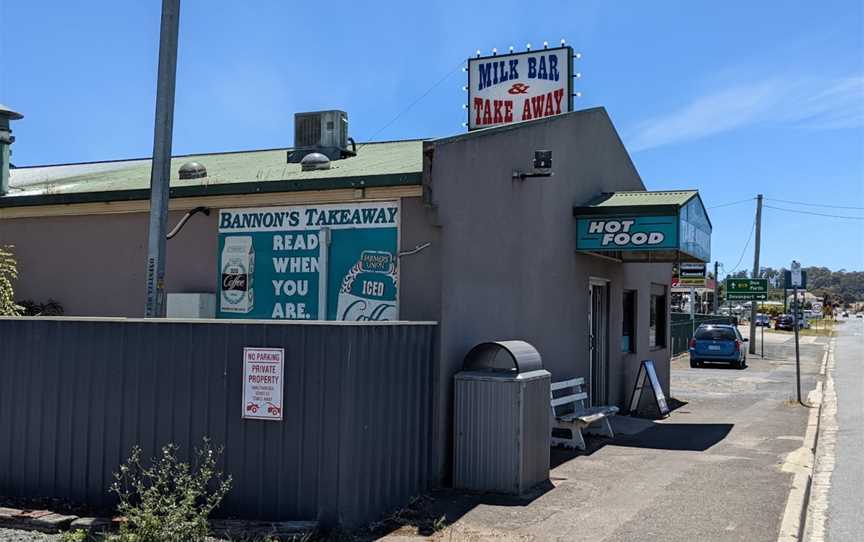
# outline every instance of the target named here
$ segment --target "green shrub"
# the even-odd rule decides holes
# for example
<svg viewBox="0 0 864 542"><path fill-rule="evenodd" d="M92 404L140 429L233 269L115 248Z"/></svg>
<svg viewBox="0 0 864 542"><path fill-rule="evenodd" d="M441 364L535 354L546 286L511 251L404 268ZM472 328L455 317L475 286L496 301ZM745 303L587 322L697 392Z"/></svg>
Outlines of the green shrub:
<svg viewBox="0 0 864 542"><path fill-rule="evenodd" d="M78 529L73 531L67 531L62 534L60 538L61 542L85 542L89 539L86 530Z"/></svg>
<svg viewBox="0 0 864 542"><path fill-rule="evenodd" d="M134 447L127 461L114 476L115 480L110 489L119 497L118 512L126 520L121 523L120 532L110 539L122 542L139 542L196 541L203 540L208 534L207 518L220 503L231 487L231 477L224 478L222 473L215 467L223 449L214 450L206 437L201 447L196 450L193 466L177 460L178 447L172 443L163 447L160 456L152 460L149 467L142 466L140 447Z"/></svg>
<svg viewBox="0 0 864 542"><path fill-rule="evenodd" d="M0 246L0 316L17 316L21 314L21 308L14 301L14 295L12 283L18 276L16 261L11 250L14 247L8 246Z"/></svg>

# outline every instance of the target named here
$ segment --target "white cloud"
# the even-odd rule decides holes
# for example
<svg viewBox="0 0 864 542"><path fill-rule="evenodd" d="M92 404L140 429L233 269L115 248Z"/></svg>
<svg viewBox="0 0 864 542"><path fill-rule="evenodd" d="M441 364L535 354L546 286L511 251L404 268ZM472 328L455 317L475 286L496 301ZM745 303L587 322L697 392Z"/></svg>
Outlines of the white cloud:
<svg viewBox="0 0 864 542"><path fill-rule="evenodd" d="M762 123L786 123L809 129L839 129L864 125L864 76L851 76L843 78L798 78L782 77L766 78L732 86L695 98L689 103L669 113L653 117L637 124L625 138L631 151L644 150L670 144L693 140L733 130L740 127Z"/></svg>

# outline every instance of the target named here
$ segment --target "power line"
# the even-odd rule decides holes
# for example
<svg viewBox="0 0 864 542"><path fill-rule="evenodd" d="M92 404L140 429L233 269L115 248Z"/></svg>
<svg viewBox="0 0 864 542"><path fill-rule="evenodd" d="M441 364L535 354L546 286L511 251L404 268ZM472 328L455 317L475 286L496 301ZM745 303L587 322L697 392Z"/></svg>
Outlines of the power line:
<svg viewBox="0 0 864 542"><path fill-rule="evenodd" d="M806 206L818 207L831 208L843 209L856 210L864 210L864 207L852 206L845 206L826 204L821 204L802 202L772 198L764 198L769 200L774 201L790 204Z"/></svg>
<svg viewBox="0 0 864 542"><path fill-rule="evenodd" d="M794 213L835 218L858 220L864 220L864 217L860 216L855 216L837 215L800 210L777 207L769 205L765 205L765 207L777 210Z"/></svg>
<svg viewBox="0 0 864 542"><path fill-rule="evenodd" d="M422 94L403 109L387 123L369 137L368 141L358 146L358 150L373 140L379 134L394 123L401 117L427 96L458 70L462 69L466 61L461 59L457 66L437 81Z"/></svg>
<svg viewBox="0 0 864 542"><path fill-rule="evenodd" d="M751 198L753 197L745 199L736 201L722 204L709 207L706 208L708 209L714 209L729 206L735 205L747 202L751 202L754 198Z"/></svg>
<svg viewBox="0 0 864 542"><path fill-rule="evenodd" d="M726 274L727 278L730 274L731 275L737 271L742 261L753 235L756 225L756 221L754 219L748 239L744 247L737 263L734 269Z"/></svg>

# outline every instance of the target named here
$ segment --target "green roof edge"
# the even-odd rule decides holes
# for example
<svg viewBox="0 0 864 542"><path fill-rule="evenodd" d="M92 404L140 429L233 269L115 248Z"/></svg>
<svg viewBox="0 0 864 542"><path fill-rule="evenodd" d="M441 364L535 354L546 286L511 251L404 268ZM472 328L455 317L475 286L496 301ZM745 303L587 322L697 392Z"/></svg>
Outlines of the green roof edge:
<svg viewBox="0 0 864 542"><path fill-rule="evenodd" d="M169 198L178 198L269 193L380 187L422 185L422 171L392 174L360 175L345 177L294 180L237 182L209 185L201 185L174 187L169 190ZM142 200L148 200L150 196L150 188L125 190L56 194L43 194L27 196L0 196L0 208L34 206Z"/></svg>

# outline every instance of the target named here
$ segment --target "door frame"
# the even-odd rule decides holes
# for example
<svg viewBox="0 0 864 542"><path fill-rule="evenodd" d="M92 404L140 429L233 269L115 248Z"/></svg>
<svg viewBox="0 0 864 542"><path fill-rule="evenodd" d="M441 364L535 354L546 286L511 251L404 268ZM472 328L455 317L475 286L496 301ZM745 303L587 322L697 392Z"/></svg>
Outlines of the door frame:
<svg viewBox="0 0 864 542"><path fill-rule="evenodd" d="M588 383L589 401L593 407L598 395L594 387L594 349L593 325L594 311L593 288L597 286L605 287L605 305L603 312L605 319L605 344L603 350L603 359L600 363L605 366L605 377L602 384L605 388L600 395L608 395L609 381L609 344L611 293L611 280L603 277L589 276L588 285L588 309L587 313L588 337ZM603 397L605 401L609 397Z"/></svg>

